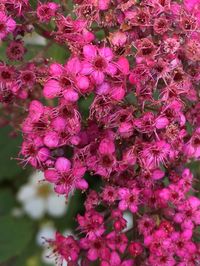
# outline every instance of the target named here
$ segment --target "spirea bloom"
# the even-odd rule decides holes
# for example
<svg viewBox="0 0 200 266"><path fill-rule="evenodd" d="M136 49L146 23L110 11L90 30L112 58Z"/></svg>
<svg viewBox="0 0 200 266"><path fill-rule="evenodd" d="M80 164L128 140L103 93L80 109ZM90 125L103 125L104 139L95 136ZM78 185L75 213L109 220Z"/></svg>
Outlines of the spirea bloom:
<svg viewBox="0 0 200 266"><path fill-rule="evenodd" d="M78 190L82 192L81 202L84 207L75 217L70 217L78 224L74 235L65 236L58 232L47 241L59 266L65 263L71 266L83 265L120 266L142 265L147 266L197 266L200 260L200 249L198 231L200 223L200 201L198 197L197 173L190 164L200 160L200 96L199 92L200 74L200 0L140 0L117 1L105 0L72 0L73 8L62 0L59 4L48 1L39 4L34 8L25 1L3 1L0 8L0 39L5 42L7 57L5 61L0 62L0 100L3 112L2 125L8 123L23 132L23 141L18 159L24 166L28 164L44 173L44 184L50 183L56 193L67 199ZM36 31L45 39L46 46L28 60L30 48L26 41L26 35ZM26 193L23 202L25 206L34 206L30 201L33 197Z"/></svg>
<svg viewBox="0 0 200 266"><path fill-rule="evenodd" d="M6 37L9 33L11 33L15 30L16 26L16 24L15 20L14 20L10 17L6 15L7 14L1 11L0 12L0 40L1 40Z"/></svg>

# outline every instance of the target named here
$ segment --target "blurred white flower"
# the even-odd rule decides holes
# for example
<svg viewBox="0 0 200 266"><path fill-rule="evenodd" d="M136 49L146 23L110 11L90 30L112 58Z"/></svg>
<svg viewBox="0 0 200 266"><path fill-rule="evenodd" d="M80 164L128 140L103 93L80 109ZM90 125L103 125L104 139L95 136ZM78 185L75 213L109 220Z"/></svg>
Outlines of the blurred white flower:
<svg viewBox="0 0 200 266"><path fill-rule="evenodd" d="M133 217L132 213L131 213L127 211L128 212L124 212L123 217L127 222L127 225L125 229L123 230L125 231L131 229L133 226Z"/></svg>
<svg viewBox="0 0 200 266"><path fill-rule="evenodd" d="M45 46L47 43L46 39L38 34L34 32L30 34L26 34L23 39L26 45L27 44L34 45L38 45Z"/></svg>
<svg viewBox="0 0 200 266"><path fill-rule="evenodd" d="M52 216L55 217L59 217L63 215L66 211L67 206L66 204L65 197L56 195L51 184L43 182L44 179L43 172L36 172L31 175L28 183L21 187L17 195L17 199L22 203L25 214L26 212L31 218L35 219L39 219L43 217L45 213L47 213Z"/></svg>

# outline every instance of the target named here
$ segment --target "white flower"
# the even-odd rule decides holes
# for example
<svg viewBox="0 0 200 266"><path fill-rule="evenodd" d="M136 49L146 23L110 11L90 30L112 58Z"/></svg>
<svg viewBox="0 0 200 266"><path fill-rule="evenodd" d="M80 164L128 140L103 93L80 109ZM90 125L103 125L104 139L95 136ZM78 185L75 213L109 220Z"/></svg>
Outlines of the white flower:
<svg viewBox="0 0 200 266"><path fill-rule="evenodd" d="M52 216L57 217L62 216L66 211L66 205L65 198L62 196L57 196L53 190L53 188L50 183L46 183L42 180L44 180L43 172L34 172L30 177L30 179L28 183L20 188L20 189L17 196L18 200L22 203L24 211L32 218L35 219L39 219L43 217L45 213L47 213Z"/></svg>
<svg viewBox="0 0 200 266"><path fill-rule="evenodd" d="M27 33L23 39L25 43L25 44L32 45L38 45L45 46L47 43L46 39L38 34L34 32L35 33L28 34Z"/></svg>
<svg viewBox="0 0 200 266"><path fill-rule="evenodd" d="M127 211L128 212L124 212L123 217L127 222L127 225L125 229L123 230L125 231L131 229L133 226L133 218L132 213L131 213Z"/></svg>

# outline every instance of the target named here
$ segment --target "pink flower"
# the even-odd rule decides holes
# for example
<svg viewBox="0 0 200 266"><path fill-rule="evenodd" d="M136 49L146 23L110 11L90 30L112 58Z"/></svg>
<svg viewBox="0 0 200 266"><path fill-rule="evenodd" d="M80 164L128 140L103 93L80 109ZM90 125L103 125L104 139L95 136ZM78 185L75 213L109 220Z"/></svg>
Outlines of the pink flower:
<svg viewBox="0 0 200 266"><path fill-rule="evenodd" d="M169 154L170 150L170 145L164 141L162 140L158 141L154 142L156 143L152 143L146 147L144 149L141 153L141 160L146 168L154 168L158 166L159 166L160 163L165 164L165 163L168 159Z"/></svg>
<svg viewBox="0 0 200 266"><path fill-rule="evenodd" d="M81 73L84 75L91 75L91 77L94 81L96 84L100 84L104 81L105 77L105 74L113 76L117 71L117 69L113 62L112 63L113 58L113 54L111 49L107 47L99 48L93 45L87 45L83 47L83 51L84 59Z"/></svg>
<svg viewBox="0 0 200 266"><path fill-rule="evenodd" d="M62 264L64 262L62 261L67 261L68 263L75 262L78 260L78 257L80 250L79 246L76 240L71 236L65 237L61 235L61 234L57 232L55 236L55 239L48 239L46 240L52 248L53 250L53 255L57 258L57 262Z"/></svg>
<svg viewBox="0 0 200 266"><path fill-rule="evenodd" d="M45 84L43 92L45 97L51 99L57 97L65 96L64 97L68 103L75 102L78 100L79 96L78 92L87 92L88 89L90 84L88 78L80 74L81 69L81 65L80 60L76 57L74 57L69 60L65 66L60 65L55 63L50 66L50 77Z"/></svg>
<svg viewBox="0 0 200 266"><path fill-rule="evenodd" d="M133 260L132 259L124 260L122 261L118 253L114 251L111 254L110 259L107 261L103 261L101 262L101 266L133 266L134 264Z"/></svg>
<svg viewBox="0 0 200 266"><path fill-rule="evenodd" d="M99 237L94 239L82 238L80 241L80 247L87 251L87 257L90 261L94 261L98 259L98 258L100 259L109 260L110 258L111 253L108 247L107 247L105 239Z"/></svg>
<svg viewBox="0 0 200 266"><path fill-rule="evenodd" d="M118 192L120 200L119 205L119 209L123 211L127 210L128 209L133 213L137 212L138 208L139 200L139 190L135 188L131 189L124 188L120 188Z"/></svg>
<svg viewBox="0 0 200 266"><path fill-rule="evenodd" d="M200 0L184 0L184 5L186 9L190 12L196 7L200 4L199 1Z"/></svg>
<svg viewBox="0 0 200 266"><path fill-rule="evenodd" d="M87 182L83 179L83 175L84 175L86 169L82 166L80 164L74 163L73 168L71 166L71 162L67 159L63 157L59 157L56 161L55 165L55 169L51 169L45 170L44 175L45 173L45 179L50 182L54 184L55 191L59 194L65 194L66 196L72 191L76 188L78 189L85 190L89 187L88 186Z"/></svg>
<svg viewBox="0 0 200 266"><path fill-rule="evenodd" d="M46 4L39 4L37 8L37 16L41 22L48 22L52 19L51 18L55 16L57 9L58 11L59 5L53 2L49 2Z"/></svg>
<svg viewBox="0 0 200 266"><path fill-rule="evenodd" d="M187 200L179 205L178 206L178 210L174 217L174 221L177 223L182 224L180 225L184 228L193 228L194 225L199 225L200 223L200 200L197 198L193 196L190 196Z"/></svg>
<svg viewBox="0 0 200 266"><path fill-rule="evenodd" d="M86 233L87 237L91 239L95 239L96 237L100 237L105 231L104 221L104 217L97 212L93 210L86 212L86 214L84 216L78 215L77 218L79 225L80 230L85 233Z"/></svg>
<svg viewBox="0 0 200 266"><path fill-rule="evenodd" d="M1 40L5 37L10 33L14 31L16 27L16 23L12 18L8 17L5 13L0 11L0 40Z"/></svg>

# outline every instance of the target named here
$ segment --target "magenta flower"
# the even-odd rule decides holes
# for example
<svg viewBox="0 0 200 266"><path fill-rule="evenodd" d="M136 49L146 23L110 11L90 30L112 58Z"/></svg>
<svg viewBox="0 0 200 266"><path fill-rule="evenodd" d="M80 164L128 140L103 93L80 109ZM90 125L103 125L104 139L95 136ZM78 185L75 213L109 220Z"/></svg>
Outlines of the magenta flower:
<svg viewBox="0 0 200 266"><path fill-rule="evenodd" d="M92 239L86 238L82 238L80 241L80 247L87 251L87 257L90 261L94 261L98 259L98 258L104 260L109 260L110 258L111 253L108 247L107 247L105 239L98 237L99 238Z"/></svg>
<svg viewBox="0 0 200 266"><path fill-rule="evenodd" d="M15 30L16 26L16 22L11 18L7 16L4 12L0 11L0 40L1 40L6 37L9 33L11 33Z"/></svg>
<svg viewBox="0 0 200 266"><path fill-rule="evenodd" d="M41 22L48 22L52 19L51 18L55 16L57 9L58 11L59 5L53 2L50 2L46 4L39 4L37 8L37 16Z"/></svg>
<svg viewBox="0 0 200 266"><path fill-rule="evenodd" d="M79 215L77 216L77 220L79 224L79 227L82 232L86 233L87 237L91 239L95 239L96 237L100 237L105 232L104 221L104 217L102 216L98 213L93 210L90 210L92 211L88 211L84 216Z"/></svg>
<svg viewBox="0 0 200 266"><path fill-rule="evenodd" d="M63 263L63 261L67 261L69 263L77 262L80 249L78 244L76 240L71 236L65 237L61 235L61 234L57 232L54 240L51 239L46 241L49 243L50 247L52 246L53 250L53 254L50 255L56 257L58 264L59 265Z"/></svg>
<svg viewBox="0 0 200 266"><path fill-rule="evenodd" d="M81 73L84 75L91 75L91 77L94 81L97 84L101 84L105 79L105 75L111 75L111 76L115 75L117 71L117 67L115 65L113 61L113 54L111 49L107 47L99 48L93 45L87 45L83 47L83 51L84 59Z"/></svg>
<svg viewBox="0 0 200 266"><path fill-rule="evenodd" d="M139 203L139 190L135 188L131 189L125 188L120 188L118 192L120 200L119 205L119 209L122 211L124 211L128 209L133 213L137 212Z"/></svg>
<svg viewBox="0 0 200 266"><path fill-rule="evenodd" d="M84 210L72 218L78 222L76 237L65 237L57 233L54 240L49 240L50 245L57 258L58 266L65 263L70 266L87 266L93 263L102 266L129 266L133 265L156 266L196 266L200 260L200 249L198 231L200 223L200 201L198 197L198 183L190 168L191 162L200 160L200 106L199 102L200 64L200 0L125 0L74 0L71 6L62 1L58 4L50 1L43 1L35 7L26 0L0 0L0 40L8 58L0 62L0 91L1 113L0 126L8 125L13 127L12 138L21 128L23 139L19 160L24 164L29 164L44 173L46 181L51 182L56 193L61 194L67 197L76 190L82 190ZM41 36L44 47L32 55L32 48L38 40L28 38L36 32Z"/></svg>
<svg viewBox="0 0 200 266"><path fill-rule="evenodd" d="M174 217L174 221L177 223L182 224L180 225L184 228L193 228L194 224L199 225L200 223L200 200L197 198L193 196L190 196L187 201L180 203L180 205L178 205L178 210Z"/></svg>
<svg viewBox="0 0 200 266"><path fill-rule="evenodd" d="M87 92L88 89L90 84L88 78L80 74L81 69L82 67L79 59L74 57L75 58L70 59L64 67L59 64L52 64L50 68L50 72L51 76L47 81L44 87L44 88L43 92L45 97L50 99L52 98L64 96L65 99L69 102L75 102L77 101L79 97L78 92Z"/></svg>
<svg viewBox="0 0 200 266"><path fill-rule="evenodd" d="M76 163L75 162L72 169L71 163L69 160L63 157L59 157L56 161L54 169L49 169L44 172L46 180L54 184L54 188L57 193L60 194L65 194L66 196L76 188L83 190L85 190L89 187L87 183L83 178L86 168Z"/></svg>

